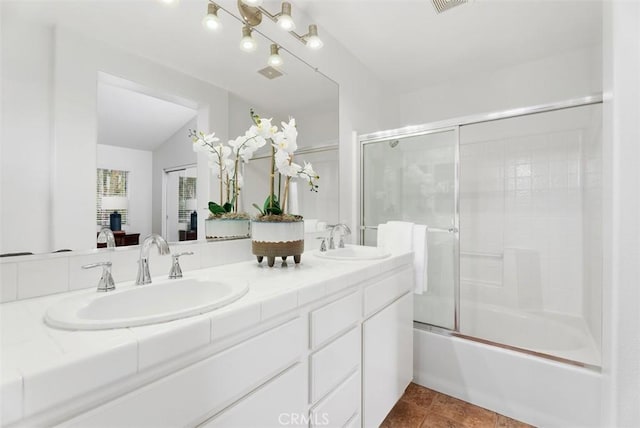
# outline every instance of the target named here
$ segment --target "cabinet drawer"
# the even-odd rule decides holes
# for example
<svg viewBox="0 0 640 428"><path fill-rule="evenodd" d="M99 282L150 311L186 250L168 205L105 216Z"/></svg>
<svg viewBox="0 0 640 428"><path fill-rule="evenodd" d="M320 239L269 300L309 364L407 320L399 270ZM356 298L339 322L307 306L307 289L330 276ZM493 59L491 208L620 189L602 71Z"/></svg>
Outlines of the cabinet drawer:
<svg viewBox="0 0 640 428"><path fill-rule="evenodd" d="M314 403L328 393L345 379L348 375L359 367L360 361L361 340L360 339L360 327L358 326L348 332L311 356L310 360L311 368L311 402Z"/></svg>
<svg viewBox="0 0 640 428"><path fill-rule="evenodd" d="M193 425L237 400L282 371L300 357L306 347L303 320L298 318L284 324L188 367L66 422L61 426L94 427L133 426L138 427L169 427Z"/></svg>
<svg viewBox="0 0 640 428"><path fill-rule="evenodd" d="M413 288L413 272L409 269L404 269L378 281L364 289L364 312L365 318L383 308L397 298Z"/></svg>
<svg viewBox="0 0 640 428"><path fill-rule="evenodd" d="M219 427L250 428L261 427L265 428L278 427L299 427L306 426L306 421L303 417L307 403L306 397L308 372L305 365L298 363L228 409L198 427L203 428L210 428Z"/></svg>
<svg viewBox="0 0 640 428"><path fill-rule="evenodd" d="M324 399L312 410L310 419L312 427L342 428L356 415L359 413L360 396L360 372L358 371L351 375L348 379L339 386Z"/></svg>
<svg viewBox="0 0 640 428"><path fill-rule="evenodd" d="M311 339L311 348L313 349L324 343L355 324L359 321L361 313L361 301L359 292L355 292L310 313Z"/></svg>

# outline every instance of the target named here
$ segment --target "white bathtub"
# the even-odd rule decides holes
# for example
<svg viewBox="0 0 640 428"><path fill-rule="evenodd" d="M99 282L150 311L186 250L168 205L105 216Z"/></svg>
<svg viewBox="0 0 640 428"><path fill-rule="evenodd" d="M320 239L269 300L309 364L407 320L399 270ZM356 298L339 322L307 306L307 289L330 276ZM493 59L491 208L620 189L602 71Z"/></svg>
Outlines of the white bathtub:
<svg viewBox="0 0 640 428"><path fill-rule="evenodd" d="M414 328L414 381L419 384L536 426L553 428L584 427L601 427L601 375L599 371L568 364L455 336L450 336ZM494 339L516 338L527 335L530 331L529 326L541 320L534 318L526 320L506 316L499 311L488 311L479 315L475 329L491 326L496 335ZM533 338L542 346L562 344L561 336L546 339L533 332ZM576 338L568 329L568 337ZM572 344L580 344L578 340ZM554 323L551 327L558 328Z"/></svg>
<svg viewBox="0 0 640 428"><path fill-rule="evenodd" d="M484 340L553 356L592 366L600 366L600 353L583 319L557 314L515 310L505 307L483 304L475 304L463 302L461 306L460 327L460 332L465 335L480 338Z"/></svg>

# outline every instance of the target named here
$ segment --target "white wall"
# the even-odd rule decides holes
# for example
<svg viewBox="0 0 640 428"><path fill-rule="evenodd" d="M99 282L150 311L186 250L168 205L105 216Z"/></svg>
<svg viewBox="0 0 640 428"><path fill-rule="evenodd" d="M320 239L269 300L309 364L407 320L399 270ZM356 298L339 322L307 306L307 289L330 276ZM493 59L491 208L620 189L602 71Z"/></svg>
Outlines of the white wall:
<svg viewBox="0 0 640 428"><path fill-rule="evenodd" d="M97 82L99 71L132 81L157 92L175 96L194 103L188 106L198 110L198 129L215 129L222 138L227 138L227 92L214 86L139 57L116 50L96 41L87 40L63 29L56 29L54 84L56 97L54 106L55 124L55 192L53 218L56 225L53 244L73 248L87 248L94 239L89 236L94 227L92 219L95 215L95 206L91 203L92 197L87 197L94 186L92 179L95 173L95 163L85 161L78 164L77 159L95 159ZM199 199L209 198L208 181L203 178L198 189ZM207 175L206 155L200 154L198 163L203 175ZM78 221L70 222L69 216L70 206L76 211ZM72 236L63 232L72 228L78 232ZM204 219L200 226L204 227Z"/></svg>
<svg viewBox="0 0 640 428"><path fill-rule="evenodd" d="M193 165L197 163L197 155L192 149L192 143L188 137L189 129L196 129L198 124L196 118L194 118L177 131L153 152L153 172L152 187L153 201L149 200L149 207L152 207L152 229L154 233L163 234L162 227L162 216L163 190L164 171L168 169L173 169L189 165ZM208 217L207 198L201 200L199 195L198 200L198 213L199 221L201 216ZM201 194L199 190L201 185L201 181L211 182L211 174L208 173L208 166L205 174L199 174L196 186L198 195Z"/></svg>
<svg viewBox="0 0 640 428"><path fill-rule="evenodd" d="M139 233L142 239L151 233L152 203L152 152L108 145L98 144L96 168L121 170L129 172L128 195L128 224L122 226L127 233Z"/></svg>
<svg viewBox="0 0 640 428"><path fill-rule="evenodd" d="M0 170L1 205L0 210L0 253L24 251L39 253L53 250L51 239L51 223L45 220L51 218L50 177L53 151L51 145L52 122L51 105L53 98L52 75L53 29L45 26L24 26L12 19L11 15L3 11L1 24L2 30L1 45L2 59L1 78L2 108Z"/></svg>
<svg viewBox="0 0 640 428"><path fill-rule="evenodd" d="M605 141L604 166L605 170L604 205L611 208L605 211L605 226L603 330L603 372L605 376L605 415L604 426L629 427L637 426L640 416L640 314L638 308L640 297L640 167L640 72L640 3L632 1L612 1L604 3L604 78L605 104L603 131Z"/></svg>
<svg viewBox="0 0 640 428"><path fill-rule="evenodd" d="M602 61L601 46L597 45L498 70L442 83L403 94L386 94L384 105L385 128L392 128L420 124L481 113L541 104L599 93L602 91Z"/></svg>

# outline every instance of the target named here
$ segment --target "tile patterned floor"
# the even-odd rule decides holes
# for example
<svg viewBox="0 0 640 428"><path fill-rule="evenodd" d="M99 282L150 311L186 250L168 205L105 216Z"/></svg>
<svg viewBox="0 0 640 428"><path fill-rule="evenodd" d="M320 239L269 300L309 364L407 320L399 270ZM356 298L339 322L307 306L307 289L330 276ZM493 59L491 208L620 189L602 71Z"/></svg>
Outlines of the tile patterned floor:
<svg viewBox="0 0 640 428"><path fill-rule="evenodd" d="M386 428L532 428L531 426L466 402L411 383L400 400L394 407L380 426Z"/></svg>

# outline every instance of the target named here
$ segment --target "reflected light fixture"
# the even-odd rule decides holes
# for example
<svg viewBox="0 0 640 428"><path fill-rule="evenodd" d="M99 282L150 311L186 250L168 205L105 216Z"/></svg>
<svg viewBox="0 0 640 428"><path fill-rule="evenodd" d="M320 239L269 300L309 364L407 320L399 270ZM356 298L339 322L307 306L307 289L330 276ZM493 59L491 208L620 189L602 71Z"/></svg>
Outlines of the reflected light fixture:
<svg viewBox="0 0 640 428"><path fill-rule="evenodd" d="M276 15L278 24L283 30L288 31L293 31L295 28L295 24L292 18L291 13L291 4L288 2L283 2L281 8L281 12Z"/></svg>
<svg viewBox="0 0 640 428"><path fill-rule="evenodd" d="M257 42L255 40L252 36L252 29L248 25L244 25L242 29L242 38L240 43L240 47L243 51L247 52L251 52L256 50L257 46Z"/></svg>
<svg viewBox="0 0 640 428"><path fill-rule="evenodd" d="M306 43L308 47L315 50L319 49L323 47L323 42L318 36L317 26L314 23L309 26L309 31L306 35L302 36Z"/></svg>
<svg viewBox="0 0 640 428"><path fill-rule="evenodd" d="M211 30L217 30L222 27L221 22L217 14L220 7L215 4L210 2L207 7L207 13L203 19L202 23L205 28Z"/></svg>
<svg viewBox="0 0 640 428"><path fill-rule="evenodd" d="M270 55L268 59L268 65L273 67L277 67L282 66L283 62L282 58L279 53L279 48L277 44L271 44L270 49L271 54Z"/></svg>

